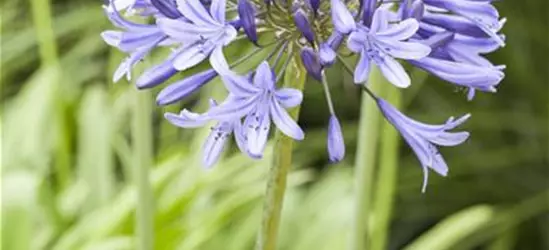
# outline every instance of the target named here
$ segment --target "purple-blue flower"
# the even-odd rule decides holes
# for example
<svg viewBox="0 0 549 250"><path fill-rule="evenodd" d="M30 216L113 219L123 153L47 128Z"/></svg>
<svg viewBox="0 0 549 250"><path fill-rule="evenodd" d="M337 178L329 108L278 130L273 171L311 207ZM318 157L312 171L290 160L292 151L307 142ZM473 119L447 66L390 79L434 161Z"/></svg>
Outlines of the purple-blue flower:
<svg viewBox="0 0 549 250"><path fill-rule="evenodd" d="M504 40L497 34L503 26L504 21L501 23L499 14L497 10L492 4L493 0L421 0L427 5L427 9L432 11L428 11L424 16L423 21L449 29L452 31L459 31L479 35L480 32L476 31L478 29L487 36L491 37L495 41L501 46L504 46ZM449 13L457 15L438 14L440 9L446 10Z"/></svg>
<svg viewBox="0 0 549 250"><path fill-rule="evenodd" d="M339 0L331 0L331 12L332 22L334 26L335 30L343 34L348 34L356 29L356 24L353 17L345 5Z"/></svg>
<svg viewBox="0 0 549 250"><path fill-rule="evenodd" d="M182 71L192 67L200 63L208 57L216 49L226 46L236 38L237 32L233 26L225 22L226 3L225 0L213 0L209 11L198 0L177 0L177 8L187 20L164 18L157 19L157 24L161 30L174 40L183 43L177 51L173 59L173 64L175 69Z"/></svg>
<svg viewBox="0 0 549 250"><path fill-rule="evenodd" d="M469 136L469 132L448 132L465 122L470 117L469 113L456 120L452 116L445 124L439 125L431 125L422 123L414 120L404 115L389 103L381 98L376 98L379 108L385 117L399 132L407 143L412 149L421 163L424 175L424 181L422 187L422 192L425 192L428 179L428 171L430 169L443 176L446 176L448 172L448 167L444 159L438 150L436 146L455 146L460 144L467 140Z"/></svg>
<svg viewBox="0 0 549 250"><path fill-rule="evenodd" d="M226 146L228 138L234 133L237 145L242 152L246 152L245 147L245 138L242 132L242 126L240 118L230 120L217 122L211 129L211 131L204 144L203 149L203 165L208 168L214 165L219 159ZM179 114L167 113L165 114L165 118L173 124L179 127L186 128L196 128L205 126L210 120L204 115L193 113L184 109ZM217 103L213 100L210 100L210 107L216 107Z"/></svg>
<svg viewBox="0 0 549 250"><path fill-rule="evenodd" d="M405 70L395 58L408 59L420 59L428 55L431 50L428 46L415 42L411 42L405 41L414 35L419 27L418 22L414 19L407 19L397 24L390 25L388 21L388 11L383 9L378 9L374 14L371 27L367 27L361 24L357 25L357 28L350 33L347 43L348 48L352 51L360 54L360 58L356 66L354 74L354 79L355 83L360 83L365 82L368 78L370 71L371 64L374 63L380 70L389 82L398 87L405 88L409 86L411 81Z"/></svg>
<svg viewBox="0 0 549 250"><path fill-rule="evenodd" d="M142 60L151 50L167 41L167 37L157 26L153 25L141 24L128 21L121 16L111 4L110 6L105 7L105 11L112 23L124 31L113 31L115 30L104 31L101 35L105 42L110 45L119 49L124 52L129 53L129 55L119 66L115 72L113 79L114 82L116 82L126 75L127 79L131 80L131 71L135 64Z"/></svg>
<svg viewBox="0 0 549 250"><path fill-rule="evenodd" d="M267 62L261 63L252 77L248 76L240 76L229 70L228 66L220 50L216 50L212 56L212 66L221 76L226 87L230 92L232 97L222 103L218 106L210 109L206 114L211 119L222 121L245 117L244 122L244 132L247 142L247 151L250 156L257 158L261 158L264 150L272 121L280 131L288 136L297 140L302 140L304 137L304 133L294 120L290 117L284 108L289 108L299 105L302 100L302 93L297 90L289 88L275 89L275 77L272 70Z"/></svg>
<svg viewBox="0 0 549 250"><path fill-rule="evenodd" d="M494 66L486 59L482 55L493 51L499 47L496 41L488 37L482 38L472 37L445 31L443 32L435 33L421 42L432 47L432 53L427 57L417 60L409 60L412 64L429 72L447 81L456 85L469 88L468 100L472 100L476 90L487 92L496 92L496 87L503 79L505 75L502 71L503 66Z"/></svg>

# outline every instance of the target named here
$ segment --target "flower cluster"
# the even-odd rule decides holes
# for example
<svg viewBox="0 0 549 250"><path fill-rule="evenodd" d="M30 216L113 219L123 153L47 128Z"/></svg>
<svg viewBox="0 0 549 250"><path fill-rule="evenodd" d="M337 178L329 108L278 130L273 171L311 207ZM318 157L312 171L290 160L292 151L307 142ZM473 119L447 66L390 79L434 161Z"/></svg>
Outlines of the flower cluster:
<svg viewBox="0 0 549 250"><path fill-rule="evenodd" d="M166 0L111 0L105 8L106 15L119 30L102 32L105 42L128 54L115 73L114 82L125 76L129 81L133 67L155 49L163 47L171 48L171 54L162 62L146 70L135 82L139 89L156 87L177 74L201 64L210 64L209 69L188 76L165 87L157 96L157 105L166 105L177 102L196 91L216 77L220 77L229 93L225 100L219 103L212 99L209 111L199 114L184 109L179 114L167 113L164 117L174 125L185 128L201 127L216 122L204 146L204 165L210 167L218 160L232 134L240 150L251 158L261 158L273 123L284 134L296 140L304 139L304 132L285 110L300 105L302 101L302 90L279 86L281 76L293 58L299 58L310 76L322 83L329 109L327 148L330 160L336 162L344 159L345 149L341 127L335 112L324 72L343 57L357 57L353 75L359 91L364 90L376 101L382 114L399 132L417 156L423 168L425 189L429 168L444 177L449 170L436 146L453 146L463 143L470 135L466 132L448 132L468 120L469 114L457 119L450 118L444 125L428 125L409 118L367 88L370 70L374 64L389 82L399 88L407 88L412 81L401 63L405 62L428 72L452 84L469 89L467 99L472 100L476 91L493 92L504 77L503 66L494 65L482 56L504 46L504 36L498 33L505 22L499 15L491 0L395 0L389 1L365 0ZM222 50L238 41L246 41L257 48L229 64ZM234 72L236 66L258 55L265 55L261 62L246 73ZM120 13L133 17L144 22L131 21Z"/></svg>

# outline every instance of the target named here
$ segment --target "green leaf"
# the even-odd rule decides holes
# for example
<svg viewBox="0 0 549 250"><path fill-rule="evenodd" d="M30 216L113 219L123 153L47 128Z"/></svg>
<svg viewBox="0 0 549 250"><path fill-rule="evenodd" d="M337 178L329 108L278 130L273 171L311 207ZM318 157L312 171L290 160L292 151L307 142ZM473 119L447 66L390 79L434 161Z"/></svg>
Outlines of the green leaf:
<svg viewBox="0 0 549 250"><path fill-rule="evenodd" d="M427 249L432 250L440 250L449 249L462 240L473 234L491 222L494 218L494 210L491 206L485 205L477 205L463 210L450 216L423 234L413 242L404 248L406 250L423 250Z"/></svg>

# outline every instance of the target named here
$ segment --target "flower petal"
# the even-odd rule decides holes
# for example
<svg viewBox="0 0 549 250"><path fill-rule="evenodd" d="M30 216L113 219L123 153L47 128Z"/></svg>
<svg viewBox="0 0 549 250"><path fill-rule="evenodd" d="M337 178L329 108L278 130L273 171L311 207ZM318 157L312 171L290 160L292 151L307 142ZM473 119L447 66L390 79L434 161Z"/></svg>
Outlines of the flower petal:
<svg viewBox="0 0 549 250"><path fill-rule="evenodd" d="M401 88L406 88L410 86L411 82L410 78L402 66L396 60L389 56L386 56L382 58L374 58L375 63L388 81L394 85Z"/></svg>
<svg viewBox="0 0 549 250"><path fill-rule="evenodd" d="M384 51L388 54L395 58L408 59L420 59L425 57L430 54L431 50L429 46L424 45L420 43L410 42L403 42L391 40L377 39L376 44Z"/></svg>
<svg viewBox="0 0 549 250"><path fill-rule="evenodd" d="M238 147L241 152L246 153L247 153L247 140L243 130L242 123L240 119L238 119L232 122L233 130L235 136L235 140Z"/></svg>
<svg viewBox="0 0 549 250"><path fill-rule="evenodd" d="M184 128L195 128L202 127L208 123L209 121L206 117L196 113L191 112L185 109L178 114L170 113L165 113L164 116L169 122L176 126Z"/></svg>
<svg viewBox="0 0 549 250"><path fill-rule="evenodd" d="M345 34L349 33L356 28L356 24L351 14L345 5L339 0L331 0L331 12L332 20L336 30L341 33Z"/></svg>
<svg viewBox="0 0 549 250"><path fill-rule="evenodd" d="M205 48L200 44L193 44L180 49L178 54L173 60L173 64L174 68L180 71L183 71L190 68L195 66L205 60L209 55L214 48Z"/></svg>
<svg viewBox="0 0 549 250"><path fill-rule="evenodd" d="M415 66L423 69L441 78L454 84L466 87L472 87L484 91L491 90L495 88L501 81L504 78L505 74L496 68L490 67L478 66L465 63L454 62L430 57L426 57L419 60L408 61Z"/></svg>
<svg viewBox="0 0 549 250"><path fill-rule="evenodd" d="M247 139L247 151L250 156L254 158L262 158L264 149L266 145L271 123L269 116L269 103L265 103L260 105L254 113L247 116L244 123Z"/></svg>
<svg viewBox="0 0 549 250"><path fill-rule="evenodd" d="M260 92L260 88L252 84L247 77L238 75L230 70L229 66L226 61L221 47L217 47L212 53L210 57L210 63L215 70L220 74L224 84L227 89L232 95L240 97L248 97L256 94Z"/></svg>
<svg viewBox="0 0 549 250"><path fill-rule="evenodd" d="M209 118L221 121L228 121L238 119L243 117L249 114L258 104L258 96L253 96L250 98L240 98L234 97L230 98L218 106L210 109L206 114Z"/></svg>
<svg viewBox="0 0 549 250"><path fill-rule="evenodd" d="M274 74L268 63L264 60L258 67L254 76L253 81L255 85L263 89L272 90L274 90L275 84Z"/></svg>
<svg viewBox="0 0 549 250"><path fill-rule="evenodd" d="M389 14L388 10L386 10L382 8L378 8L374 13L373 15L372 22L370 29L373 34L378 33L387 29L388 29L389 25L388 24Z"/></svg>
<svg viewBox="0 0 549 250"><path fill-rule="evenodd" d="M369 35L365 31L361 29L357 29L350 34L347 40L347 47L352 51L356 53L358 53L365 49L365 45L369 43L368 38Z"/></svg>
<svg viewBox="0 0 549 250"><path fill-rule="evenodd" d="M211 26L202 26L177 19L162 18L158 18L156 22L159 28L165 33L171 37L176 39L180 41L190 42L199 40L205 37L209 37L214 36L219 33L220 29L219 27Z"/></svg>
<svg viewBox="0 0 549 250"><path fill-rule="evenodd" d="M393 25L389 28L376 33L376 37L379 37L383 39L398 40L398 41L405 40L411 37L416 33L419 28L419 24L416 19L409 18L397 24Z"/></svg>
<svg viewBox="0 0 549 250"><path fill-rule="evenodd" d="M302 103L303 96L302 92L296 89L288 88L283 88L276 90L275 95L276 100L285 108L291 108L297 106Z"/></svg>
<svg viewBox="0 0 549 250"><path fill-rule="evenodd" d="M370 66L371 68L370 62L370 58L366 52L362 52L360 56L360 58L356 66L354 74L354 82L357 84L361 84L366 82L370 73Z"/></svg>
<svg viewBox="0 0 549 250"><path fill-rule="evenodd" d="M114 47L118 47L121 41L122 36L122 32L118 31L112 31L108 30L110 31L105 31L101 33L101 36L105 42L109 45Z"/></svg>
<svg viewBox="0 0 549 250"><path fill-rule="evenodd" d="M270 103L270 110L273 121L280 131L290 137L297 140L304 140L304 133L297 123L291 118L287 112L283 109L275 98L271 98Z"/></svg>
<svg viewBox="0 0 549 250"><path fill-rule="evenodd" d="M212 17L220 24L224 24L225 22L226 2L226 0L213 0L211 1L210 12Z"/></svg>
<svg viewBox="0 0 549 250"><path fill-rule="evenodd" d="M178 9L183 15L185 17L190 20L194 23L201 26L218 26L221 24L216 23L200 1L198 0L178 0L176 1Z"/></svg>
<svg viewBox="0 0 549 250"><path fill-rule="evenodd" d="M225 129L228 125L224 123L221 123L216 126L212 128L212 130L207 139L203 147L203 163L206 168L209 168L215 164L219 159L225 147L228 138L230 134L230 130Z"/></svg>

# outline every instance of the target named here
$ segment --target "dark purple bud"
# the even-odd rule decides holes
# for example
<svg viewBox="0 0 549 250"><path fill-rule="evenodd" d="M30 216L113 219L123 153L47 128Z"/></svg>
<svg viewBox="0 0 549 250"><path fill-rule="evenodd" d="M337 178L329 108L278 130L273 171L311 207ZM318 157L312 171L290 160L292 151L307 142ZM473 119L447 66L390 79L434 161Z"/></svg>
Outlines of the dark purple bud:
<svg viewBox="0 0 549 250"><path fill-rule="evenodd" d="M255 44L257 44L257 39L258 41L257 35L255 19L255 9L251 3L247 0L238 0L238 14L241 21L241 24L245 33L250 41L251 41Z"/></svg>
<svg viewBox="0 0 549 250"><path fill-rule="evenodd" d="M176 102L182 99L191 94L197 90L217 76L216 70L210 69L209 70L203 71L187 77L164 88L157 96L156 100L157 104L162 106L171 104Z"/></svg>
<svg viewBox="0 0 549 250"><path fill-rule="evenodd" d="M322 67L321 65L318 57L314 50L308 47L304 47L301 51L300 55L303 63L306 69L310 76L319 81L323 80L322 79Z"/></svg>
<svg viewBox="0 0 549 250"><path fill-rule="evenodd" d="M320 0L309 0L309 3L311 8L315 14L315 16L320 6Z"/></svg>
<svg viewBox="0 0 549 250"><path fill-rule="evenodd" d="M372 20L373 15L376 9L377 0L361 0L360 5L361 3L361 8L363 9L363 13L362 20L364 24L365 25L369 27L370 27Z"/></svg>
<svg viewBox="0 0 549 250"><path fill-rule="evenodd" d="M162 14L167 17L171 19L177 19L181 17L182 17L182 15L177 8L176 4L174 0L151 0L151 4Z"/></svg>
<svg viewBox="0 0 549 250"><path fill-rule="evenodd" d="M299 9L295 11L294 10L293 18L295 23L297 27L303 35L311 45L314 45L315 36L307 17L303 10Z"/></svg>
<svg viewBox="0 0 549 250"><path fill-rule="evenodd" d="M173 66L171 61L168 60L151 68L147 70L138 78L136 82L136 88L141 89L151 88L156 86L164 82L177 73L177 70Z"/></svg>
<svg viewBox="0 0 549 250"><path fill-rule="evenodd" d="M327 144L329 156L330 161L335 163L340 161L344 158L345 154L345 147L344 140L340 124L336 116L332 114L329 121L328 133Z"/></svg>

